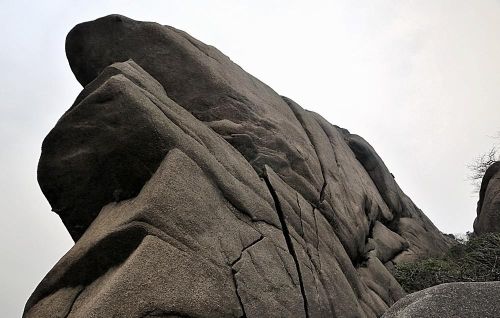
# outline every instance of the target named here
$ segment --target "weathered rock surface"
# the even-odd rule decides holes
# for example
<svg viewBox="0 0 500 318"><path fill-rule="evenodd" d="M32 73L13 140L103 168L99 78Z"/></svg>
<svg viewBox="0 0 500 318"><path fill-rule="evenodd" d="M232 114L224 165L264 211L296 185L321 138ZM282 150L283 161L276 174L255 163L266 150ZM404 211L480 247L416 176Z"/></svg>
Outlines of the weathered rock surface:
<svg viewBox="0 0 500 318"><path fill-rule="evenodd" d="M477 216L474 222L474 233L479 235L491 232L500 232L500 162L496 162L487 169L482 179L477 207Z"/></svg>
<svg viewBox="0 0 500 318"><path fill-rule="evenodd" d="M438 285L409 295L396 302L383 316L383 318L458 318L496 318L500 316L500 305L499 301L500 289L500 282L479 282L475 283L451 283Z"/></svg>
<svg viewBox="0 0 500 318"><path fill-rule="evenodd" d="M76 26L68 35L66 49L72 70L85 88L44 141L39 165L38 178L42 190L76 242L74 246L45 277L26 304L25 317L276 317L378 317L405 294L388 269L392 264L440 254L451 243L401 190L385 165L370 145L361 138L331 124L317 114L305 110L288 98L283 97L236 65L220 52L173 28L113 15Z"/></svg>

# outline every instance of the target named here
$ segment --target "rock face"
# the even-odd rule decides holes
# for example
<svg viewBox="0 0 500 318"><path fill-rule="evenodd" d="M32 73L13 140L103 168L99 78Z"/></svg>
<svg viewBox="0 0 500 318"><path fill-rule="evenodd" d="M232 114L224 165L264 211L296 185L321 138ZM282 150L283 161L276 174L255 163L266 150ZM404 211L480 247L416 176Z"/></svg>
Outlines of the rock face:
<svg viewBox="0 0 500 318"><path fill-rule="evenodd" d="M443 284L436 286L408 295L394 304L383 316L383 318L454 318L458 317L463 318L497 318L500 314L500 305L498 301L500 292L500 282L482 282L480 283L455 283Z"/></svg>
<svg viewBox="0 0 500 318"><path fill-rule="evenodd" d="M490 232L500 232L500 162L496 162L487 169L482 180L477 207L477 216L474 222L474 232L479 235Z"/></svg>
<svg viewBox="0 0 500 318"><path fill-rule="evenodd" d="M85 89L44 140L37 178L42 190L76 242L73 247L44 278L26 304L25 317L378 317L405 294L389 270L393 264L441 254L451 243L401 190L379 156L365 140L329 123L319 115L305 110L290 99L282 96L246 72L217 50L171 27L112 15L76 26L67 36L66 49L71 68Z"/></svg>

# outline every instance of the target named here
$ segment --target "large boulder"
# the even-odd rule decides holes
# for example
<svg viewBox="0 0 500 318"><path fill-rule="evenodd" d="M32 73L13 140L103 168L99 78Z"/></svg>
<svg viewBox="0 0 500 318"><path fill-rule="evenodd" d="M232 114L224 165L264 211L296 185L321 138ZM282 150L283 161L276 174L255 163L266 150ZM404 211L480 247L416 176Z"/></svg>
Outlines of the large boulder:
<svg viewBox="0 0 500 318"><path fill-rule="evenodd" d="M496 318L500 316L500 304L499 300L500 290L500 282L480 282L468 283L461 282L437 285L409 295L396 302L382 317L385 318L420 318L424 317L429 318Z"/></svg>
<svg viewBox="0 0 500 318"><path fill-rule="evenodd" d="M474 222L474 233L479 235L491 232L500 232L500 162L495 162L486 171L482 179L477 207L477 216Z"/></svg>
<svg viewBox="0 0 500 318"><path fill-rule="evenodd" d="M234 317L377 317L405 294L391 273L392 264L440 254L452 243L425 216L402 191L374 149L363 139L329 123L319 115L305 110L289 98L283 97L236 65L219 51L173 28L113 15L76 26L68 36L66 46L71 68L85 88L44 141L37 176L42 190L76 242L72 249L54 266L33 293L25 307L24 317L99 317L116 316L139 317L157 316Z"/></svg>

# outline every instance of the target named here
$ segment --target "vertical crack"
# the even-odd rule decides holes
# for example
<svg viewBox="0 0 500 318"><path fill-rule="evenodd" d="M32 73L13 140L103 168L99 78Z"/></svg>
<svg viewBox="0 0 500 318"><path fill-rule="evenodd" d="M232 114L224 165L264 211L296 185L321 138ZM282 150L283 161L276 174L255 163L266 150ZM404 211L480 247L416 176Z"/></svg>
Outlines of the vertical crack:
<svg viewBox="0 0 500 318"><path fill-rule="evenodd" d="M302 216L302 211L299 198L299 194L297 192L296 194L296 199L297 205L299 209L299 214L301 229L303 237L305 235Z"/></svg>
<svg viewBox="0 0 500 318"><path fill-rule="evenodd" d="M240 307L242 311L242 316L239 317L241 318L245 318L247 317L244 306L243 302L240 295L239 296L238 287L238 283L236 277L237 271L233 268L231 268L232 275L233 279L233 283L235 288L235 292L240 305Z"/></svg>
<svg viewBox="0 0 500 318"><path fill-rule="evenodd" d="M319 239L319 235L317 222L316 209L313 209L313 216L315 225L316 237L316 248L318 255L319 267L320 273L322 268L321 261L321 255L319 251L319 243L320 243Z"/></svg>
<svg viewBox="0 0 500 318"><path fill-rule="evenodd" d="M262 234L258 239L254 241L247 246L243 248L238 258L235 260L230 264L234 287L235 287L235 292L240 305L240 307L243 313L241 317L239 318L245 318L247 317L242 299L241 298L238 291L238 283L236 277L237 271L238 270L234 269L234 265L240 261L242 257L244 252L254 246L265 238Z"/></svg>
<svg viewBox="0 0 500 318"><path fill-rule="evenodd" d="M285 218L278 196L271 183L267 174L267 172L265 169L263 176L265 182L267 186L274 201L276 210L281 224L284 236L289 252L294 260L298 276L299 281L299 285L303 300L305 313L306 318L309 318L308 305L307 299L301 272L299 263L297 255L294 248Z"/></svg>
<svg viewBox="0 0 500 318"><path fill-rule="evenodd" d="M326 178L324 178L324 182L321 189L320 194L319 202L318 207L324 200L326 190L327 184Z"/></svg>

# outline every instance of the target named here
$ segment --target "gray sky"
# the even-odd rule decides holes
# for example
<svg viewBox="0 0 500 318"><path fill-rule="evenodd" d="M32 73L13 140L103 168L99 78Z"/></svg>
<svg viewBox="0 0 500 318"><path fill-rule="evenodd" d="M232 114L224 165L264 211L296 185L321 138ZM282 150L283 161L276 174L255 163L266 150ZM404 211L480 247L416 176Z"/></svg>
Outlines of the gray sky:
<svg viewBox="0 0 500 318"><path fill-rule="evenodd" d="M306 108L318 112L331 122L363 136L373 145L394 175L402 188L443 232L462 233L472 229L477 199L467 181L467 164L494 144L492 137L499 131L500 75L500 2L492 0L348 1L287 1L265 0L239 1L97 1L93 0L53 1L0 0L1 71L0 80L0 141L3 149L0 158L0 208L4 226L0 234L0 317L19 317L29 295L47 272L72 245L70 237L57 216L52 213L36 182L36 168L42 140L81 90L66 61L63 45L67 32L77 23L112 13L120 13L135 19L154 21L181 29L208 44L214 45L238 64L283 95L290 97Z"/></svg>

